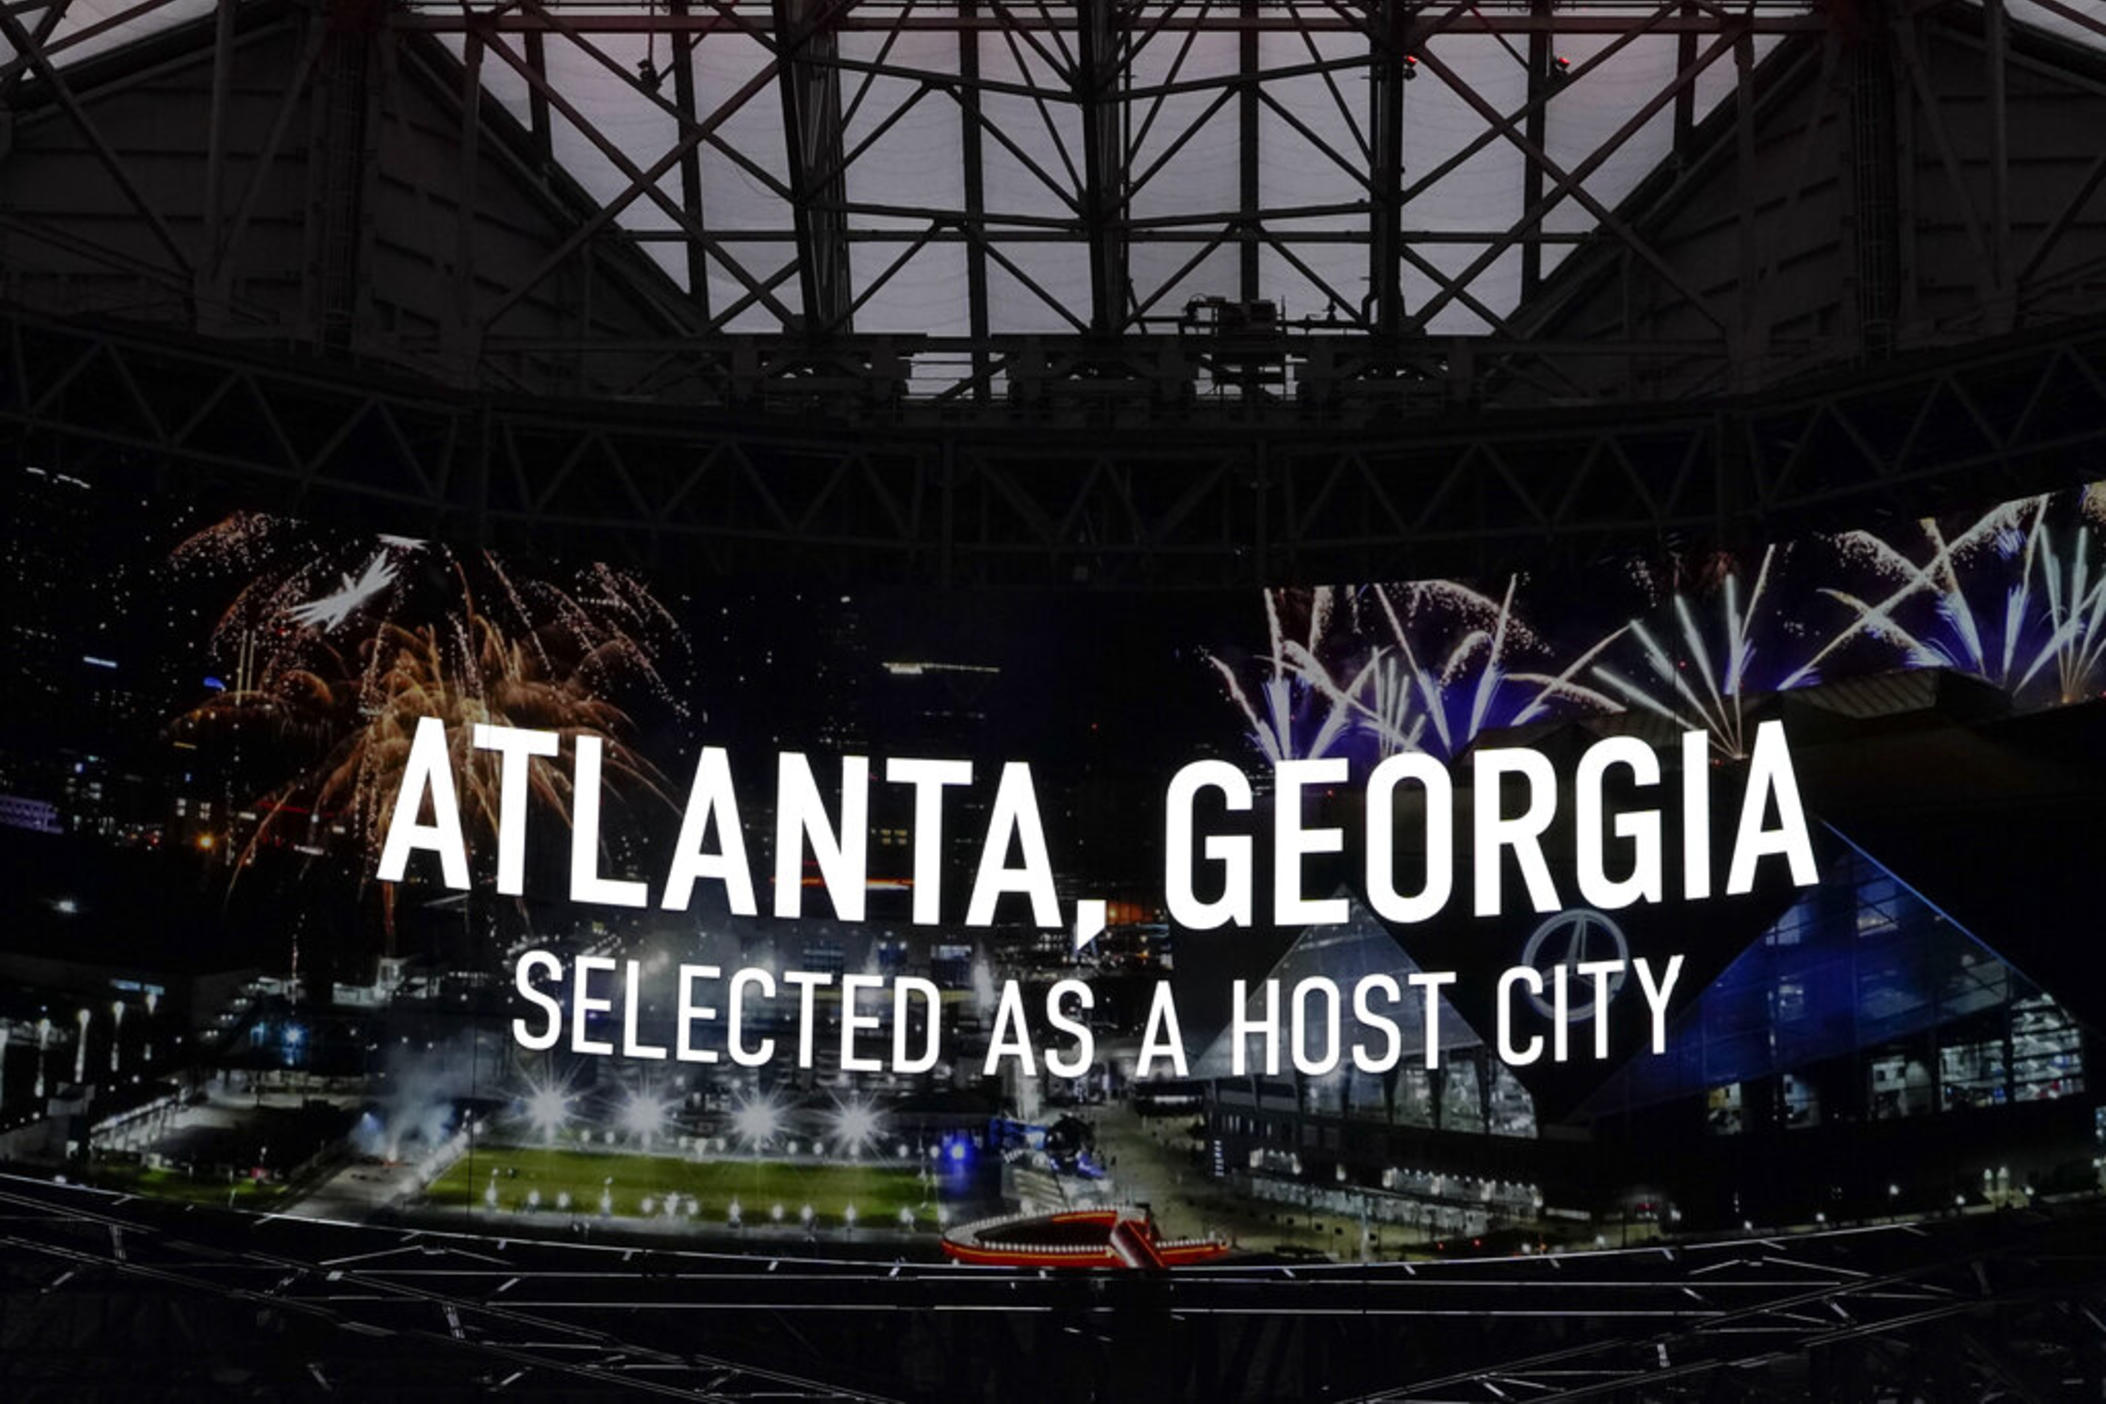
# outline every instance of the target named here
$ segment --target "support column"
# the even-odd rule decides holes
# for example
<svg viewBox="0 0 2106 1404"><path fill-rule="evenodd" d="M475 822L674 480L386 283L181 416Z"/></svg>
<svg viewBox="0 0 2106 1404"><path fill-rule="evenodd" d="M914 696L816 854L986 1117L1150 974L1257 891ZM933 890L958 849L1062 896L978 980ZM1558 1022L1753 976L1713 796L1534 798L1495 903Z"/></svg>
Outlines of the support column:
<svg viewBox="0 0 2106 1404"><path fill-rule="evenodd" d="M1078 51L1076 87L1083 123L1084 170L1083 219L1089 244L1092 298L1090 325L1093 333L1112 336L1122 328L1130 304L1125 235L1118 225L1124 219L1126 170L1123 107L1117 100L1117 90L1123 79L1123 38L1115 0L1078 0Z"/></svg>
<svg viewBox="0 0 2106 1404"><path fill-rule="evenodd" d="M480 356L480 323L477 316L476 265L477 180L480 160L482 69L486 43L481 32L472 30L466 35L463 49L460 127L457 157L455 243L453 271L452 312L443 341L450 373L463 385L474 385Z"/></svg>
<svg viewBox="0 0 2106 1404"><path fill-rule="evenodd" d="M2007 79L2009 65L2006 0L1983 0L1987 99L1989 109L1992 194L1990 219L1991 271L1995 291L1988 317L1989 330L1999 332L2010 330L2015 320L2016 289L2013 284L2010 189L2010 160Z"/></svg>
<svg viewBox="0 0 2106 1404"><path fill-rule="evenodd" d="M1736 90L1736 129L1735 194L1737 209L1737 288L1728 354L1738 388L1753 389L1761 348L1754 343L1762 322L1757 311L1759 273L1757 204L1759 175L1755 135L1757 122L1752 34L1743 30L1734 43Z"/></svg>
<svg viewBox="0 0 2106 1404"><path fill-rule="evenodd" d="M554 165L552 126L549 103L545 95L530 84L529 99L529 131L533 149L546 174ZM524 36L525 56L528 67L538 80L545 82L547 77L545 36L541 30L528 30Z"/></svg>
<svg viewBox="0 0 2106 1404"><path fill-rule="evenodd" d="M837 41L827 0L773 0L774 34L781 51L779 81L785 128L785 145L797 243L804 332L812 338L851 331L852 282L846 228L841 101Z"/></svg>
<svg viewBox="0 0 2106 1404"><path fill-rule="evenodd" d="M681 125L680 135L684 137L696 126L696 101L693 52L696 41L692 32L682 27L671 40L674 100ZM707 249L691 235L684 241L689 300L705 323L710 315ZM679 164L681 198L684 213L692 226L703 227L702 183L699 147L691 146L682 153ZM688 0L669 0L669 14L684 18L689 12Z"/></svg>
<svg viewBox="0 0 2106 1404"><path fill-rule="evenodd" d="M1256 236L1262 203L1259 159L1260 103L1258 82L1261 71L1260 36L1255 26L1260 13L1258 0L1241 0L1240 14L1245 24L1239 34L1239 74L1242 84L1238 92L1239 174L1239 213L1244 224L1239 232L1239 296L1247 303L1261 298L1260 243Z"/></svg>
<svg viewBox="0 0 2106 1404"><path fill-rule="evenodd" d="M376 48L386 12L385 0L327 0L321 82L316 85L318 141L313 183L310 228L310 302L313 340L328 354L345 354L351 349L364 288L361 266L364 247L365 192L374 136L370 119L376 70Z"/></svg>
<svg viewBox="0 0 2106 1404"><path fill-rule="evenodd" d="M1401 284L1402 242L1402 149L1404 88L1409 70L1405 61L1409 11L1404 0L1379 0L1372 34L1373 60L1371 71L1371 215L1368 301L1364 308L1378 336L1394 336L1403 325L1404 309Z"/></svg>
<svg viewBox="0 0 2106 1404"><path fill-rule="evenodd" d="M223 324L227 293L218 252L224 238L225 204L226 132L230 117L232 72L238 0L219 0L216 14L204 192L205 257L199 261L194 288L194 300L198 330L211 333ZM59 7L54 4L47 13L56 12Z"/></svg>
<svg viewBox="0 0 2106 1404"><path fill-rule="evenodd" d="M1894 353L1900 281L1900 245L1896 111L1897 91L1892 56L1885 30L1885 7L1876 0L1865 0L1840 36L1848 47L1849 79L1851 238L1854 278L1854 303L1861 360L1884 361Z"/></svg>
<svg viewBox="0 0 2106 1404"><path fill-rule="evenodd" d="M1547 101L1552 83L1551 72L1554 57L1551 33L1541 28L1531 30L1528 36L1527 61L1527 97L1529 105L1524 125L1526 139L1534 150L1545 150L1547 135ZM1537 292L1543 276L1541 230L1539 225L1522 244L1522 297L1525 302ZM1544 194L1544 175L1541 163L1532 156L1524 154L1522 210L1534 210ZM1551 12L1550 0L1531 0L1531 15L1547 18Z"/></svg>
<svg viewBox="0 0 2106 1404"><path fill-rule="evenodd" d="M982 403L991 398L990 378L992 365L987 345L990 333L984 189L983 135L981 125L979 31L971 22L978 14L977 0L960 0L959 54L964 211L967 228L965 250L970 334L973 340L973 397ZM947 555L943 583L949 585L949 563Z"/></svg>
<svg viewBox="0 0 2106 1404"><path fill-rule="evenodd" d="M1677 92L1674 103L1672 150L1678 161L1685 162L1692 156L1694 140L1696 84L1686 84ZM1695 63L1699 52L1697 32L1693 28L1682 31L1677 40L1677 72L1687 72ZM1694 21L1700 13L1694 4L1685 4L1678 12L1683 19Z"/></svg>

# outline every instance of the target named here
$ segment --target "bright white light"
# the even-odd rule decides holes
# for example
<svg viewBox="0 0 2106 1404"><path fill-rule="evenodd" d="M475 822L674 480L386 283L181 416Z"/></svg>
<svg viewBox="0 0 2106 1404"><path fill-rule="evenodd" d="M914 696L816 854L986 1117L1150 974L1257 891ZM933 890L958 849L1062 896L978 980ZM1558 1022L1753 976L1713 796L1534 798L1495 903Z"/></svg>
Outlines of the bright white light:
<svg viewBox="0 0 2106 1404"><path fill-rule="evenodd" d="M287 614L297 624L318 628L325 633L343 623L349 616L382 593L397 576L396 566L381 552L367 562L358 578L354 579L347 573L342 576L342 588L290 609Z"/></svg>
<svg viewBox="0 0 2106 1404"><path fill-rule="evenodd" d="M558 1087L546 1085L531 1086L525 1102L526 1113L533 1130L551 1139L563 1128L568 1119L572 1098Z"/></svg>
<svg viewBox="0 0 2106 1404"><path fill-rule="evenodd" d="M631 1094L622 1109L620 1116L621 1130L648 1140L664 1131L670 1112L668 1105L647 1093L640 1090Z"/></svg>
<svg viewBox="0 0 2106 1404"><path fill-rule="evenodd" d="M835 1137L843 1148L852 1156L858 1155L876 1140L879 1130L879 1118L876 1109L866 1102L840 1104L833 1113L832 1120Z"/></svg>
<svg viewBox="0 0 2106 1404"><path fill-rule="evenodd" d="M739 1138L757 1149L774 1139L780 1128L780 1113L778 1108L764 1099L756 1098L743 1103L734 1113L733 1128Z"/></svg>

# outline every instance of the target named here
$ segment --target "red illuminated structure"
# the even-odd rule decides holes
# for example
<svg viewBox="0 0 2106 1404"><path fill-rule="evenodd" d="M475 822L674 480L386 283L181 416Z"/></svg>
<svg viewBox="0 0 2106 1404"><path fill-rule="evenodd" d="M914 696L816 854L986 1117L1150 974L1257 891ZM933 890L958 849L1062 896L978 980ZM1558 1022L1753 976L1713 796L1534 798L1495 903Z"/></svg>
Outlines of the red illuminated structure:
<svg viewBox="0 0 2106 1404"><path fill-rule="evenodd" d="M1010 1216L979 1221L945 1233L942 1249L953 1260L974 1265L1024 1267L1160 1269L1209 1262L1227 1255L1230 1246L1220 1238L1166 1239L1158 1237L1153 1220L1145 1211L1131 1208L1105 1208Z"/></svg>

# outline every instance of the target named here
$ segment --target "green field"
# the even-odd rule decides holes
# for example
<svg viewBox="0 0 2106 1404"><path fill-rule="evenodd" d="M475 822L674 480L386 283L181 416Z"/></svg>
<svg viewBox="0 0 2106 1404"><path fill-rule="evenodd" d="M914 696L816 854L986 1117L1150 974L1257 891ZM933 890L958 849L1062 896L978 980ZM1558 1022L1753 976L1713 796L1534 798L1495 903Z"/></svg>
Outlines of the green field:
<svg viewBox="0 0 2106 1404"><path fill-rule="evenodd" d="M220 1207L267 1209L285 1193L285 1185L275 1182L259 1183L244 1177L230 1183L223 1178L196 1178L176 1172L123 1163L105 1163L95 1166L89 1181L102 1188Z"/></svg>
<svg viewBox="0 0 2106 1404"><path fill-rule="evenodd" d="M454 1163L427 1191L427 1202L445 1207L487 1209L486 1193L494 1184L500 1213L527 1209L530 1195L539 1192L539 1211L559 1214L558 1195L569 1194L570 1214L597 1214L605 1190L617 1215L643 1215L643 1200L651 1199L653 1216L661 1216L668 1193L696 1199L695 1222L724 1224L733 1199L740 1203L745 1224L769 1223L772 1206L782 1204L785 1223L797 1223L801 1206L810 1204L820 1224L839 1225L849 1204L855 1206L859 1222L871 1227L898 1226L901 1208L911 1209L922 1226L935 1223L935 1203L914 1170L884 1165L816 1164L728 1159L697 1161L681 1157L591 1152L545 1148L481 1147Z"/></svg>

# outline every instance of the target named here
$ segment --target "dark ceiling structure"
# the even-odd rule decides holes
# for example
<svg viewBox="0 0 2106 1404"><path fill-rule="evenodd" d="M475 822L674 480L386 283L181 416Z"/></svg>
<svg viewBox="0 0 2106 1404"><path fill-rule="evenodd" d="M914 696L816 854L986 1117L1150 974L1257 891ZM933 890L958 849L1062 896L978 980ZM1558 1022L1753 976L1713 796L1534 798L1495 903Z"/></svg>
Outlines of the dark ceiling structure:
<svg viewBox="0 0 2106 1404"><path fill-rule="evenodd" d="M132 471L155 483L374 526L712 574L782 570L938 584L1203 586L1495 569L1662 543L1735 543L1828 520L1925 513L2095 476L2106 410L2106 10L2093 1L1491 0L1197 0L1012 4L994 0L510 0L485 6L397 0L10 0L0 24L0 441L14 458Z"/></svg>

